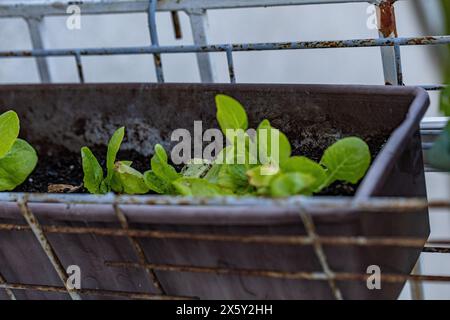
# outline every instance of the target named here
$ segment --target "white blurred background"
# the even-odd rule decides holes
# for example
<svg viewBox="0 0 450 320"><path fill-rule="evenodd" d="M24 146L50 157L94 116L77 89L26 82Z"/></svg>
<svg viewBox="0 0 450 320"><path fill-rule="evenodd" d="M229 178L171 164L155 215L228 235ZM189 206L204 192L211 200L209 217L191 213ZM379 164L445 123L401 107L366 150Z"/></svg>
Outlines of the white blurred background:
<svg viewBox="0 0 450 320"><path fill-rule="evenodd" d="M365 25L369 16L366 11L369 4L356 4L313 5L248 9L208 10L209 24L208 37L210 43L231 43L345 39L378 37L378 30L371 30ZM248 52L234 53L234 59L237 82L260 83L319 83L352 84L384 84L380 48L353 48L349 49L329 49L282 51ZM150 40L146 14L129 14L90 16L81 14L81 30L67 30L65 17L44 18L44 42L46 48L104 47L148 45ZM138 56L82 57L86 82L152 82L156 80L152 56L136 55ZM395 6L399 36L415 36L435 34L443 34L443 20L440 15L439 0L420 0L416 3L412 1L398 1ZM442 83L442 62L436 48L422 47L401 47L404 80L407 85L430 84ZM174 54L162 56L165 79L169 82L200 82L195 54ZM40 82L35 61L31 58L0 59L0 83L33 83ZM22 19L0 19L0 50L31 49L31 43L26 24ZM192 44L192 35L188 18L184 13L180 12L183 39L176 41L169 13L157 13L158 33L161 45ZM73 57L49 58L51 77L54 82L79 82ZM450 274L450 254L421 254L422 274ZM441 173L427 173L428 194L430 199L450 199L450 175ZM450 214L431 212L431 238L450 238ZM450 299L450 284L424 283L424 294L426 299ZM218 82L229 82L225 53L217 53L212 56ZM427 116L438 116L438 93L430 92L431 104ZM404 299L411 298L408 283L399 298Z"/></svg>

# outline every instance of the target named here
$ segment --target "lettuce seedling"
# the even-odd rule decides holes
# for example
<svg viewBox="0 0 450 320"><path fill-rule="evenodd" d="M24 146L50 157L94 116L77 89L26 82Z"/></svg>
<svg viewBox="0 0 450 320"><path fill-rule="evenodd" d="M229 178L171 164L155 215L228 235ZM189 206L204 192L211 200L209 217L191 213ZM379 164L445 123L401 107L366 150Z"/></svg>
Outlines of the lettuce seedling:
<svg viewBox="0 0 450 320"><path fill-rule="evenodd" d="M0 135L1 139L0 146L0 191L9 191L13 190L18 186L23 183L35 168L37 164L38 158L36 152L32 146L25 141L18 138L20 127L20 122L17 114L13 111L9 111L0 115Z"/></svg>
<svg viewBox="0 0 450 320"><path fill-rule="evenodd" d="M244 108L236 99L223 95L216 95L217 112L217 120L228 141L228 146L223 149L207 172L194 178L184 177L172 182L176 186L175 191L184 195L194 195L205 196L233 194L238 195L262 195L279 197L302 194L309 195L319 192L336 181L341 181L355 184L364 176L370 164L371 156L367 144L358 137L348 137L338 141L326 149L320 163L303 156L291 156L292 149L287 136L277 129L272 127L269 120L265 119L259 124L256 130L257 140L265 143L255 143L248 134L241 131L248 129L248 118ZM240 134L245 140L245 148L239 149L237 142ZM274 136L279 141L270 141Z"/></svg>
<svg viewBox="0 0 450 320"><path fill-rule="evenodd" d="M154 149L154 154L151 160L151 170L144 172L144 181L147 187L151 190L157 193L162 194L175 194L177 193L173 182L180 178L182 175L177 172L175 168L168 163L168 157L166 152L163 147L159 144L157 144Z"/></svg>
<svg viewBox="0 0 450 320"><path fill-rule="evenodd" d="M107 168L106 177L101 166L96 158L88 147L81 148L82 164L84 175L84 186L90 193L97 194L104 194L113 191L120 193L133 194L145 194L150 190L144 182L144 175L131 167L132 161L116 161L117 154L119 150L123 140L125 132L125 128L121 126L113 135L108 144L106 163Z"/></svg>

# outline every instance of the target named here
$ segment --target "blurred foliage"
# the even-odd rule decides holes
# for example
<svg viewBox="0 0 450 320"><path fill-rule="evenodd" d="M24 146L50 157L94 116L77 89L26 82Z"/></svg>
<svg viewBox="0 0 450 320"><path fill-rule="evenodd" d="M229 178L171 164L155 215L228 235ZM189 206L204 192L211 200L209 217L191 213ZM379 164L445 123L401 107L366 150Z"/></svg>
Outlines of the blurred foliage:
<svg viewBox="0 0 450 320"><path fill-rule="evenodd" d="M441 136L437 139L432 148L428 151L427 156L431 165L438 169L450 172L450 121L449 121ZM440 109L445 116L450 116L450 85L442 91L440 101ZM450 35L450 1L446 0L441 0L445 21L445 34ZM444 67L444 73L443 75L444 83L450 84L450 46L447 46L447 52L446 63Z"/></svg>
<svg viewBox="0 0 450 320"><path fill-rule="evenodd" d="M450 89L445 89L441 95L441 110L446 116L450 116ZM450 35L450 1L446 0L441 0L445 21L445 34ZM447 48L446 64L444 67L444 73L443 77L446 84L450 84L450 44Z"/></svg>

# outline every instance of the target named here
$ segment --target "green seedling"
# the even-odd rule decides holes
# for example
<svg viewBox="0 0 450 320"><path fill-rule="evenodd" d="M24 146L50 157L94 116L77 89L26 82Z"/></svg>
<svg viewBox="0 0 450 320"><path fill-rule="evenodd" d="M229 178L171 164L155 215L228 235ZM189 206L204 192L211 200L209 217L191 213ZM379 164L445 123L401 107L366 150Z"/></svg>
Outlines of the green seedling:
<svg viewBox="0 0 450 320"><path fill-rule="evenodd" d="M151 170L144 172L144 180L147 187L151 190L157 193L162 194L177 194L176 189L173 183L177 180L183 176L176 171L174 167L168 163L168 157L166 152L163 147L159 143L155 147L154 154L151 160Z"/></svg>
<svg viewBox="0 0 450 320"><path fill-rule="evenodd" d="M13 190L18 186L23 183L35 168L37 164L38 158L36 152L32 146L25 141L18 138L20 127L20 122L17 114L13 111L8 111L0 115L0 135L1 139L0 146L0 191L9 191Z"/></svg>
<svg viewBox="0 0 450 320"><path fill-rule="evenodd" d="M104 194L113 191L118 193L135 194L143 194L148 193L150 189L144 181L144 175L131 167L132 161L116 161L117 154L119 150L123 140L125 132L125 128L121 126L113 135L108 144L106 163L106 177L102 168L96 158L88 147L81 148L82 164L84 175L84 186L90 193L97 194Z"/></svg>

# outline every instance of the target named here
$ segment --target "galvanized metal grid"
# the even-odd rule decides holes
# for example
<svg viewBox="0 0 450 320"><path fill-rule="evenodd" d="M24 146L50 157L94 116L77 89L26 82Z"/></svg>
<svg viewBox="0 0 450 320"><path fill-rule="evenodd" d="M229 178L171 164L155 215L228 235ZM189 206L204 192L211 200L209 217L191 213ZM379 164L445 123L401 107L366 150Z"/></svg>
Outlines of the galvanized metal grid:
<svg viewBox="0 0 450 320"><path fill-rule="evenodd" d="M49 196L0 194L0 202L16 201L28 225L0 224L0 230L32 230L63 283L61 287L9 283L0 274L0 285L11 299L15 299L14 290L34 290L48 292L67 292L72 299L79 299L81 294L87 294L142 299L170 299L189 298L165 295L153 271L158 270L177 272L193 272L327 281L336 299L344 298L336 284L336 280L366 281L366 274L334 273L328 266L322 245L394 246L423 247L422 239L406 238L322 237L317 235L311 218L304 209L305 205L319 203L313 199L294 199L282 203L297 207L308 236L217 235L137 230L130 229L120 206L132 203L147 203L147 197L124 197L111 195L102 197L68 195ZM236 82L236 74L233 63L233 52L244 51L289 50L325 48L380 47L383 64L385 83L391 85L403 85L400 47L416 45L446 45L450 43L450 36L412 37L398 37L395 21L394 0L375 0L371 1L355 0L199 0L86 0L77 3L85 14L147 12L151 45L135 47L57 49L44 49L40 30L43 17L53 15L65 15L67 6L74 1L36 0L32 1L16 0L4 0L0 5L0 17L23 17L27 22L33 46L33 50L0 51L0 58L17 57L36 57L41 82L51 82L46 56L74 56L80 82L84 83L82 56L99 55L140 54L153 55L157 82L165 82L161 54L196 53L202 82L215 82L209 52L221 52L226 53L230 82ZM208 45L206 33L208 9L262 7L288 5L347 3L351 2L368 2L377 5L379 23L379 39L359 39L335 41L318 41L228 44ZM209 241L228 241L246 243L309 245L313 247L322 267L322 272L282 272L274 270L241 270L226 268L209 268L194 266L159 265L148 262L139 243L139 238L166 238ZM135 251L139 262L119 261L106 261L105 266L128 268L143 268L159 293L151 294L133 292L122 292L90 289L76 290L66 287L67 275L50 243L46 238L46 233L79 234L91 233L104 236L127 237ZM60 227L51 225L41 226L29 208L28 203L50 201L70 204L83 203L102 203L113 205L122 229ZM394 213L407 213L426 207L450 208L450 202L428 203L419 199L379 199L362 202L334 199L327 200L320 198L320 205L337 209L341 206L365 209L382 209ZM181 35L177 11L184 11L189 15L195 44L186 46L159 46L156 19L156 11L171 11L176 37ZM383 281L393 282L412 281L413 297L419 298L423 295L416 283L420 281L450 282L450 276L383 274ZM423 146L426 150L445 125L447 118L424 119L422 124ZM428 241L423 252L449 253L450 239ZM211 200L188 199L189 203L231 205L251 200L236 201L232 199ZM162 197L152 197L152 202L176 205L178 200ZM441 90L443 85L421 85L425 90ZM258 206L263 201L272 201L258 199Z"/></svg>
<svg viewBox="0 0 450 320"><path fill-rule="evenodd" d="M233 52L257 51L368 47L380 47L385 83L391 85L403 85L400 47L422 45L445 45L450 43L450 36L406 37L399 37L396 29L394 4L396 0L247 0L180 0L88 0L79 2L68 0L5 0L0 3L0 18L15 17L23 18L27 23L31 39L33 50L0 51L0 58L17 57L35 57L41 82L52 82L46 57L55 56L72 56L75 60L79 81L85 83L82 56L123 55L153 55L157 82L164 82L164 70L161 58L161 54L196 53L201 82L215 82L215 78L209 53L220 52L226 53L230 83L235 83L239 76L234 67L233 60ZM261 7L314 4L347 3L360 3L363 2L377 5L379 22L379 39L358 39L334 41L306 41L228 44L209 44L207 37L207 10L218 9ZM43 45L42 22L44 17L67 15L66 10L71 3L80 6L83 14L128 13L147 13L150 38L150 45L137 47L81 48L71 49L45 49ZM163 46L159 45L156 18L157 11L171 11L175 34L178 38L181 34L177 11L183 11L188 15L193 35L194 45ZM442 130L447 118L441 117L439 122L423 119L423 126L434 129L426 132L430 143ZM433 91L442 89L443 85L436 84L426 85L419 85L427 90ZM429 148L429 143L424 148Z"/></svg>

